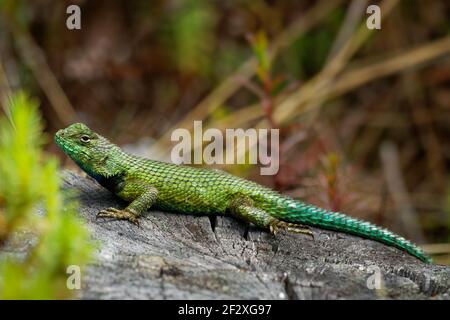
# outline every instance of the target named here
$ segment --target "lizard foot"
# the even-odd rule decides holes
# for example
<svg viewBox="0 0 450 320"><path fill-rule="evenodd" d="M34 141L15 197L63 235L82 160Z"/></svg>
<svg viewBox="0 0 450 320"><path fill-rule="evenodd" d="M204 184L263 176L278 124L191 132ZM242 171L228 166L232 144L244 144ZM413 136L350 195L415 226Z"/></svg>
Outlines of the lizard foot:
<svg viewBox="0 0 450 320"><path fill-rule="evenodd" d="M132 212L125 209L126 210L120 210L115 208L109 207L111 208L104 209L97 213L96 217L99 218L99 217L106 218L113 218L117 219L130 221L132 223L139 226L139 222L137 216Z"/></svg>
<svg viewBox="0 0 450 320"><path fill-rule="evenodd" d="M281 230L285 230L289 232L305 234L311 236L314 240L314 235L310 229L306 226L298 224L292 223L290 223L283 221L275 219L275 220L271 222L269 227L272 234L275 235Z"/></svg>

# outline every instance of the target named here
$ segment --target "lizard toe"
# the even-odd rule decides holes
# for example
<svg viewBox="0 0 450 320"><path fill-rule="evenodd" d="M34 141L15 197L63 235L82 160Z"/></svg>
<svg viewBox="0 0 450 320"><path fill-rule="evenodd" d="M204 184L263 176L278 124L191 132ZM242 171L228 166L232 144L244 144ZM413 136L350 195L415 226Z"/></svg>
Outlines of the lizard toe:
<svg viewBox="0 0 450 320"><path fill-rule="evenodd" d="M104 218L110 218L122 220L127 220L136 225L139 226L139 222L137 216L133 212L126 210L121 210L114 208L107 208L97 213L96 217L99 218L99 217Z"/></svg>
<svg viewBox="0 0 450 320"><path fill-rule="evenodd" d="M275 235L277 234L279 230L282 230L293 233L299 233L304 234L310 236L314 239L314 235L310 229L306 226L301 225L299 224L291 223L279 220L275 220L271 222L269 227L272 234Z"/></svg>
<svg viewBox="0 0 450 320"><path fill-rule="evenodd" d="M117 213L121 211L119 210L111 207L111 208L104 209L97 213L96 218L103 217L116 217Z"/></svg>

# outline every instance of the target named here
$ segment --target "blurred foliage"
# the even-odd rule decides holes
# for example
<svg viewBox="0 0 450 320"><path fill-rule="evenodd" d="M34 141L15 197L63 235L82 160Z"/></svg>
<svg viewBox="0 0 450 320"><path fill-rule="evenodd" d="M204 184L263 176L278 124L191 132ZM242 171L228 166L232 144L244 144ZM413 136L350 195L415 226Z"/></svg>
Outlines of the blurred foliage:
<svg viewBox="0 0 450 320"><path fill-rule="evenodd" d="M216 22L216 18L214 8L208 0L178 0L173 3L175 7L172 14L168 16L167 20L163 22L168 30L170 53L173 57L180 71L190 74L191 73L205 75L209 74L212 61L211 56L215 46L214 41L214 30Z"/></svg>
<svg viewBox="0 0 450 320"><path fill-rule="evenodd" d="M22 28L26 28L27 25L30 19L30 12L27 6L27 0L0 0L0 10L6 14L9 19L13 19L18 23L16 24Z"/></svg>
<svg viewBox="0 0 450 320"><path fill-rule="evenodd" d="M322 161L323 169L323 174L325 182L325 187L327 191L328 196L329 206L333 211L341 211L340 202L341 204L339 185L339 181L338 177L340 161L339 156L335 153L329 153L323 157Z"/></svg>
<svg viewBox="0 0 450 320"><path fill-rule="evenodd" d="M62 192L57 160L41 151L46 138L42 133L42 122L38 113L38 104L22 92L15 95L10 101L9 106L11 118L1 117L0 123L0 246L24 232L32 232L37 238L36 243L24 259L18 258L3 258L0 262L0 299L41 299L70 298L75 292L67 289L66 282L68 275L65 270L71 265L82 266L90 260L93 248L88 231L81 221L76 216L77 204ZM37 214L38 208L42 208L43 216Z"/></svg>
<svg viewBox="0 0 450 320"><path fill-rule="evenodd" d="M450 183L447 188L446 196L445 201L444 208L447 214L448 220L448 227L450 230ZM450 242L450 233L448 236L448 242Z"/></svg>
<svg viewBox="0 0 450 320"><path fill-rule="evenodd" d="M255 36L251 38L251 42L253 49L255 55L257 59L257 63L256 74L260 78L261 82L265 83L270 75L269 74L272 68L272 63L269 52L268 45L268 41L267 37L265 33L260 30Z"/></svg>
<svg viewBox="0 0 450 320"><path fill-rule="evenodd" d="M306 78L310 77L318 72L324 64L328 56L335 37L344 18L345 11L341 8L338 8L324 21L320 28L315 29L308 33L301 35L298 40L294 42L290 49L288 50L287 55L291 57L289 60L289 67L292 72Z"/></svg>

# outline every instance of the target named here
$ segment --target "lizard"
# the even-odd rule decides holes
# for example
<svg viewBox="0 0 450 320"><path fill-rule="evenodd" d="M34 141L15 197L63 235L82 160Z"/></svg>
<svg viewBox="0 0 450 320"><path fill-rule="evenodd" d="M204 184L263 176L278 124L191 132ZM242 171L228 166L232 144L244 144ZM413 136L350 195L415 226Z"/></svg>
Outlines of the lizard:
<svg viewBox="0 0 450 320"><path fill-rule="evenodd" d="M56 144L84 171L101 185L129 204L123 209L107 208L98 212L97 217L120 219L139 224L139 217L152 207L186 214L229 215L269 231L274 235L281 230L306 234L314 236L309 227L316 227L351 234L380 242L404 251L427 263L431 263L431 259L420 248L404 238L374 224L336 212L331 211L297 200L254 182L231 174L221 170L181 165L142 158L125 152L119 147L81 123L76 123L56 132L54 139Z"/></svg>

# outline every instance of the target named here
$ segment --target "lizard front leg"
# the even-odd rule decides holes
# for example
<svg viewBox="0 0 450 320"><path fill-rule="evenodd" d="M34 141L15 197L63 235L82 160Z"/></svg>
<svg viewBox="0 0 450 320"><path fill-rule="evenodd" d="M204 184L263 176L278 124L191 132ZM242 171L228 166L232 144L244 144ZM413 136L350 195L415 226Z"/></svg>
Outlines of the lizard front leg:
<svg viewBox="0 0 450 320"><path fill-rule="evenodd" d="M254 206L254 201L248 197L242 196L236 196L231 202L229 208L231 213L242 220L252 223L260 228L269 229L274 236L280 230L285 230L291 232L298 233L302 233L313 237L313 233L309 229L308 227L298 224L291 223L280 220L272 216L267 212Z"/></svg>
<svg viewBox="0 0 450 320"><path fill-rule="evenodd" d="M126 208L122 210L110 207L101 211L97 214L97 217L115 218L116 219L127 220L139 226L138 218L141 214L148 210L155 202L159 191L154 187L146 184L140 181L134 181L130 183L126 183L124 188L118 194L121 198L133 200Z"/></svg>

